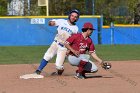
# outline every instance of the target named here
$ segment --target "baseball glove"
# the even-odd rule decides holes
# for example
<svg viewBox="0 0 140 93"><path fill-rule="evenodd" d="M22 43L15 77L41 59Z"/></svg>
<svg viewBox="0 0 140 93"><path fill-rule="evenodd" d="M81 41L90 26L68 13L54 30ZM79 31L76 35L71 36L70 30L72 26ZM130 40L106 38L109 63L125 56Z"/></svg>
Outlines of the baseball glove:
<svg viewBox="0 0 140 93"><path fill-rule="evenodd" d="M111 63L106 62L102 62L101 65L102 68L106 70L110 69L111 67Z"/></svg>

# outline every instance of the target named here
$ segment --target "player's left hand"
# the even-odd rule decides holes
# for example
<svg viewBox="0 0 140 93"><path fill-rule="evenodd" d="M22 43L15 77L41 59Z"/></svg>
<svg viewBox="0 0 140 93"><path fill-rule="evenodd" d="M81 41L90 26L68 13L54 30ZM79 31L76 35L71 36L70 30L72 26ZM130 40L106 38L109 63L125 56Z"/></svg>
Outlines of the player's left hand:
<svg viewBox="0 0 140 93"><path fill-rule="evenodd" d="M73 53L76 57L79 57L80 53L79 51L74 50Z"/></svg>
<svg viewBox="0 0 140 93"><path fill-rule="evenodd" d="M110 69L112 65L110 64L112 63L106 62L103 61L101 64L101 67L106 70Z"/></svg>

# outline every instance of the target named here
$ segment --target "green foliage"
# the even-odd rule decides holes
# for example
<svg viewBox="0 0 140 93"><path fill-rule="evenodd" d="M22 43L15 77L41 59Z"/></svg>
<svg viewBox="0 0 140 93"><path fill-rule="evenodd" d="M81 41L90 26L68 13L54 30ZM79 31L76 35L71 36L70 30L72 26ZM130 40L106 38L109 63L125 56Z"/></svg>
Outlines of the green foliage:
<svg viewBox="0 0 140 93"><path fill-rule="evenodd" d="M104 25L110 25L111 21L112 22L116 23L121 24L119 23L123 24L121 23L125 24L134 23L132 22L134 19L135 11L135 7L137 11L137 7L136 7L139 3L140 5L140 0L96 0L95 5L96 9L95 7L96 14L103 15L104 17Z"/></svg>
<svg viewBox="0 0 140 93"><path fill-rule="evenodd" d="M104 23L102 24L106 25L110 25L111 21L112 22L119 24L130 24L134 23L135 20L138 20L140 24L140 14L138 5L140 5L140 0L49 0L49 14L50 16L57 15L61 16L62 15L67 15L69 11L73 9L77 9L80 10L80 14L83 15L92 15L94 11L94 14L97 15L103 15ZM28 8L28 4L27 0L25 0L24 3L24 7L25 7L24 11L24 15L38 16L42 16L46 15L46 7L44 6L42 7L38 6L38 0L30 0L30 9L29 11ZM8 0L0 0L0 16L7 15L7 6ZM93 2L91 1L94 1L94 7L93 6ZM137 18L134 17L137 16ZM94 8L94 10L92 9ZM30 14L29 12L30 11Z"/></svg>
<svg viewBox="0 0 140 93"><path fill-rule="evenodd" d="M0 3L0 15L3 16L7 14L7 0L1 0Z"/></svg>

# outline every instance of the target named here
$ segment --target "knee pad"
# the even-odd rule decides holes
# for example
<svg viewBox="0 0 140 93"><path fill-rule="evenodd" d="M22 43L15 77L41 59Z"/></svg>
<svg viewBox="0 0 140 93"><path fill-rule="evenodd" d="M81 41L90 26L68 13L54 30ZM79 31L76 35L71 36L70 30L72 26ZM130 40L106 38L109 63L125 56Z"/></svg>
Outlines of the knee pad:
<svg viewBox="0 0 140 93"><path fill-rule="evenodd" d="M90 62L86 62L88 63L84 66L84 70L91 73L94 73L98 71L98 68L94 66L94 67L93 69L93 64Z"/></svg>
<svg viewBox="0 0 140 93"><path fill-rule="evenodd" d="M91 72L92 64L89 62L88 61L84 67L84 70L87 71Z"/></svg>

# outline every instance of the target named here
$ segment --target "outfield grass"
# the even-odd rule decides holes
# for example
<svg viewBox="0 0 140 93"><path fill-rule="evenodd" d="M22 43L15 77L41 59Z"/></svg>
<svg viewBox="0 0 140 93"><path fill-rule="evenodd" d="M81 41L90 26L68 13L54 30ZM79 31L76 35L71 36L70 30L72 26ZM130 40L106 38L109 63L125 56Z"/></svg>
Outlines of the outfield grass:
<svg viewBox="0 0 140 93"><path fill-rule="evenodd" d="M49 46L0 46L0 64L24 64L39 63L48 47ZM96 51L99 57L100 57L105 60L111 60L109 61L114 60L112 61L119 60L140 60L140 45L96 45L95 48L96 46ZM54 58L50 61L53 62L55 61L55 58Z"/></svg>
<svg viewBox="0 0 140 93"><path fill-rule="evenodd" d="M96 50L98 55L103 59L107 60L111 60L115 61L118 60L116 61L123 60L140 60L140 55L139 57L140 53L140 45L98 45L97 47L96 45Z"/></svg>

